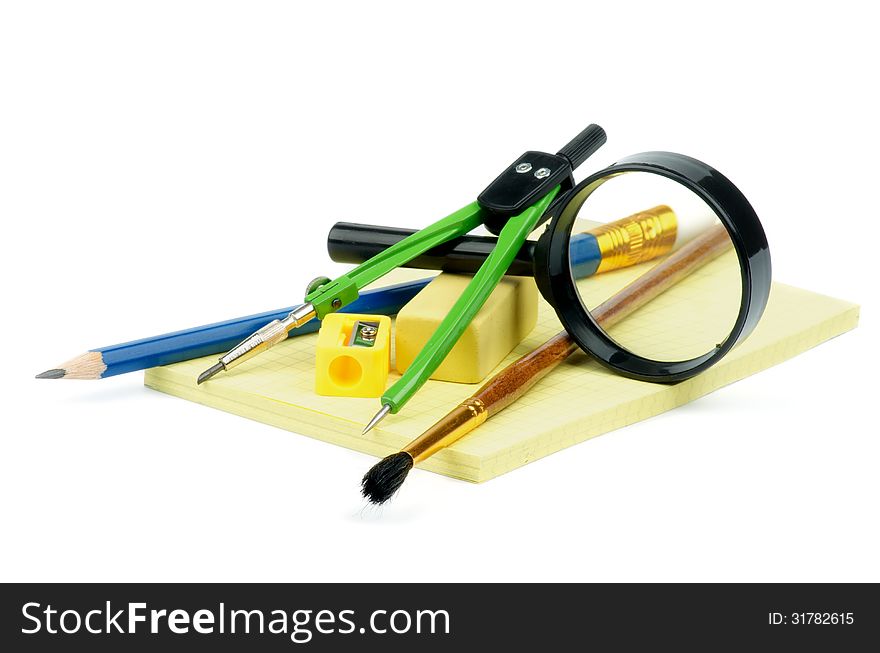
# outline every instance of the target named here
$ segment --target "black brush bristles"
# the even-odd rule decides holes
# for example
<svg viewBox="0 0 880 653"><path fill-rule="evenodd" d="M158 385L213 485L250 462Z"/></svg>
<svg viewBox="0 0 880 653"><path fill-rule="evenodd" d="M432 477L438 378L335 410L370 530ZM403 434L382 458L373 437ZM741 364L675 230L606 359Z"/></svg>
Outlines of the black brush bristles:
<svg viewBox="0 0 880 653"><path fill-rule="evenodd" d="M362 495L371 502L375 504L381 504L389 500L400 488L414 465L413 456L404 452L398 452L384 458L371 468L362 479L361 486Z"/></svg>

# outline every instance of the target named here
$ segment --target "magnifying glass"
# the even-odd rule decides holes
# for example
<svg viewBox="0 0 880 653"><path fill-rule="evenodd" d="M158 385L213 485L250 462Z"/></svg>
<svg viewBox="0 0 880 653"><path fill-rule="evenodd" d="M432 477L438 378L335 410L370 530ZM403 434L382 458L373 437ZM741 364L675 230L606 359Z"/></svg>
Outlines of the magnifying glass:
<svg viewBox="0 0 880 653"><path fill-rule="evenodd" d="M605 365L629 377L656 382L676 382L708 369L755 328L769 297L771 274L769 251L761 223L745 196L719 171L691 157L669 152L650 152L626 158L594 174L561 196L549 209L550 219L538 242L526 242L511 265L507 274L534 276L543 296L553 307L562 324L579 346ZM633 283L718 225L723 226L727 241L712 253L712 260L695 273L663 281L670 286L660 294L646 293L639 308L613 324L595 319L594 311L609 298L645 285ZM360 263L409 234L409 230L338 222L328 236L328 249L334 261ZM466 236L430 251L406 264L410 267L469 273L475 272L494 245L493 237Z"/></svg>
<svg viewBox="0 0 880 653"><path fill-rule="evenodd" d="M627 157L577 184L552 208L553 216L534 249L534 273L539 288L576 344L601 363L628 377L655 382L682 381L712 366L754 329L768 301L771 277L769 249L761 223L745 196L721 173L700 161L675 153L651 152ZM592 311L674 254L676 249L717 224L725 227L727 240L710 262L696 272L672 281L668 288L611 326L601 327ZM627 230L612 229L603 235L602 225L609 217L651 205L668 205L677 218L677 239L673 250L657 257L644 256L644 250L659 246L665 233L657 219L647 219ZM597 274L587 277L580 275L573 257L573 234L582 231L591 226L604 253ZM641 253L643 262L631 266L628 259ZM665 274L675 277L675 268Z"/></svg>

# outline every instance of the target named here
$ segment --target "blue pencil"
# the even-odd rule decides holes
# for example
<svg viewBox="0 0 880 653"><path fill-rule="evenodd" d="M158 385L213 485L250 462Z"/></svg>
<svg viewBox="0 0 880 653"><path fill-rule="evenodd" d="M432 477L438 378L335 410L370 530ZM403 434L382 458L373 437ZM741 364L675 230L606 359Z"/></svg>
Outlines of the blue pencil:
<svg viewBox="0 0 880 653"><path fill-rule="evenodd" d="M56 367L40 374L35 378L54 379L97 379L201 357L226 351L270 321L285 317L294 307L288 307L270 311L92 350ZM356 301L342 309L343 312L388 315L394 315L432 279L428 278L362 292ZM289 333L290 338L319 330L320 321L315 320Z"/></svg>
<svg viewBox="0 0 880 653"><path fill-rule="evenodd" d="M91 350L57 367L36 376L41 379L97 379L220 353L227 351L260 328L273 320L285 317L294 307L288 307L271 311ZM420 291L431 278L364 291L356 301L344 308L341 312L389 315L394 315ZM594 275L602 259L602 253L595 237L586 233L572 236L570 252L572 271L577 279ZM317 331L321 325L317 319L291 331L287 337L293 337Z"/></svg>

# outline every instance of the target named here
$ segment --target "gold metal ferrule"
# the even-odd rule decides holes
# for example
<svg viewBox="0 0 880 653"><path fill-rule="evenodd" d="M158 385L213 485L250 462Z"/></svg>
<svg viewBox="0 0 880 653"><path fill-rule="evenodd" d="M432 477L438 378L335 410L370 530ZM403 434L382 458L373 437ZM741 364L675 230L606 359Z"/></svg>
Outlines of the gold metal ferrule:
<svg viewBox="0 0 880 653"><path fill-rule="evenodd" d="M596 273L601 273L643 262L662 255L670 251L675 243L677 232L677 217L669 206L660 205L628 217L590 230L596 238L602 257Z"/></svg>
<svg viewBox="0 0 880 653"><path fill-rule="evenodd" d="M449 446L465 435L481 425L488 417L488 411L484 403L478 399L470 398L457 406L448 414L405 447L402 452L409 453L415 464L426 459L438 451Z"/></svg>

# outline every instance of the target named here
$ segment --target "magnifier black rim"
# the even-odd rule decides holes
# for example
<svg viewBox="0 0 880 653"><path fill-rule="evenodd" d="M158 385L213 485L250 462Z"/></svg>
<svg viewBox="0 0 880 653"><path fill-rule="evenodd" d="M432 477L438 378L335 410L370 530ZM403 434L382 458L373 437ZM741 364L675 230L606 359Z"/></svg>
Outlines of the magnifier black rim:
<svg viewBox="0 0 880 653"><path fill-rule="evenodd" d="M670 152L647 152L627 157L588 177L566 193L565 197L557 204L552 217L536 248L535 275L541 292L553 307L566 330L580 347L606 366L628 377L651 382L677 382L691 377L714 365L733 347L750 334L759 320L769 297L771 278L769 247L759 219L749 202L734 184L711 166L687 156ZM577 195L587 187L613 174L643 172L664 176L685 186L710 206L728 230L739 260L742 282L741 300L737 318L728 337L714 349L701 356L683 361L660 361L642 357L624 348L608 336L584 306L570 270L569 253L569 237L580 206L599 185L582 198ZM574 211L565 211L574 200L581 202Z"/></svg>

